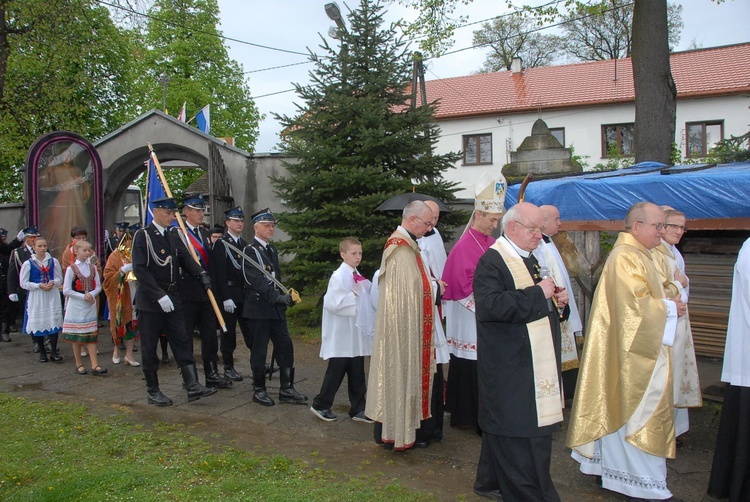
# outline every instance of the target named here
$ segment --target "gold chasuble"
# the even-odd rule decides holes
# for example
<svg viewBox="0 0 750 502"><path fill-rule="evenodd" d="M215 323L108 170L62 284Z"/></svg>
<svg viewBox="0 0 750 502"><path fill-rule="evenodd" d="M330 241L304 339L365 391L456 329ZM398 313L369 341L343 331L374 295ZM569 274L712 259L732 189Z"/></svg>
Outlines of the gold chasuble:
<svg viewBox="0 0 750 502"><path fill-rule="evenodd" d="M672 373L669 347L662 345L667 316L662 284L649 250L627 232L621 232L605 265L593 299L566 445L589 459L595 454L593 442L624 427L626 439L630 444L651 455L674 459L675 453Z"/></svg>
<svg viewBox="0 0 750 502"><path fill-rule="evenodd" d="M394 450L403 450L411 447L416 441L416 431L420 426L420 421L430 418L430 401L432 381L436 366L432 335L434 302L431 282L416 242L399 228L390 237L386 243L380 268L378 308L368 383L368 391L365 415L382 424L382 442L394 444Z"/></svg>

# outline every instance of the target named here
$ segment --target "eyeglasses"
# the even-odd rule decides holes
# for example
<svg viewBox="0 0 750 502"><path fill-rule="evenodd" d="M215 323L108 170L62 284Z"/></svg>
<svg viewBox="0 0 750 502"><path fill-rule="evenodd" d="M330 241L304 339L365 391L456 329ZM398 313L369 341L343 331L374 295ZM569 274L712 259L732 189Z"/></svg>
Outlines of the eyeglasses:
<svg viewBox="0 0 750 502"><path fill-rule="evenodd" d="M536 228L538 227L529 227L525 225L519 221L515 220L512 220L516 223L520 225L530 232L528 233L532 234L536 234L538 231L540 234L544 231L546 227Z"/></svg>
<svg viewBox="0 0 750 502"><path fill-rule="evenodd" d="M686 226L684 225L680 225L667 223L665 226L666 227L673 230L681 230L684 234L688 230Z"/></svg>
<svg viewBox="0 0 750 502"><path fill-rule="evenodd" d="M422 219L417 216L414 216L415 218L424 224L429 228L433 227L433 224Z"/></svg>
<svg viewBox="0 0 750 502"><path fill-rule="evenodd" d="M664 230L666 225L663 223L648 223L648 225L650 225L654 227L659 231L660 231ZM646 224L646 222L642 221L636 221L637 223Z"/></svg>

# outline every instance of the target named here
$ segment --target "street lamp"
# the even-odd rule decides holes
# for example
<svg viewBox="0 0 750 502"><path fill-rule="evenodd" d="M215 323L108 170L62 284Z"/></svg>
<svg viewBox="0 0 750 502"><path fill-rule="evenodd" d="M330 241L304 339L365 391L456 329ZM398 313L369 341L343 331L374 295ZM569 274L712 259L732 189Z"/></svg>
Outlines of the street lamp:
<svg viewBox="0 0 750 502"><path fill-rule="evenodd" d="M339 7L336 2L332 2L325 4L324 8L328 17L336 23L337 28L333 28L329 29L329 36L336 38L341 38L337 35L341 32L346 32L347 30L346 25L343 18ZM336 34L334 36L334 29Z"/></svg>

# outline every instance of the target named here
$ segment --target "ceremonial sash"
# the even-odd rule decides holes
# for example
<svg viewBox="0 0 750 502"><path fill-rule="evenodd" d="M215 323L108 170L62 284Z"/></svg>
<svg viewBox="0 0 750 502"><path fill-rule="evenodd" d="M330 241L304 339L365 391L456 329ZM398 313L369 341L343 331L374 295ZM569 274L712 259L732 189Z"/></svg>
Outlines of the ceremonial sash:
<svg viewBox="0 0 750 502"><path fill-rule="evenodd" d="M548 316L526 324L531 348L534 379L537 420L539 428L563 421L562 409L563 403L551 328ZM513 278L515 289L524 289L535 285L533 280L524 262L506 240L501 238L496 241L491 247L501 255Z"/></svg>
<svg viewBox="0 0 750 502"><path fill-rule="evenodd" d="M198 255L205 270L208 270L209 262L208 252L207 251L199 239L194 235L192 231L188 230L186 233Z"/></svg>

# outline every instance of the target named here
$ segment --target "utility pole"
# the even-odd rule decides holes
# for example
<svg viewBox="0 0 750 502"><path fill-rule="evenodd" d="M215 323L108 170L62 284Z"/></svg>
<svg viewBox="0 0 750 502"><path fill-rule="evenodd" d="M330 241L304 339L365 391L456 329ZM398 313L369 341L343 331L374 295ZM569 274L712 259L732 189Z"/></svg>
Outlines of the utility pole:
<svg viewBox="0 0 750 502"><path fill-rule="evenodd" d="M169 83L172 79L166 76L166 74L162 74L157 80L158 83L162 84L163 90L163 104L162 109L166 112L167 106L166 108L167 94L167 88Z"/></svg>

